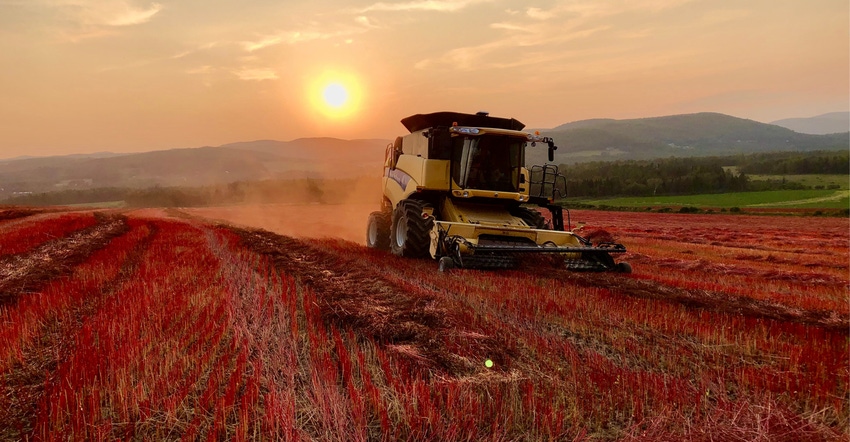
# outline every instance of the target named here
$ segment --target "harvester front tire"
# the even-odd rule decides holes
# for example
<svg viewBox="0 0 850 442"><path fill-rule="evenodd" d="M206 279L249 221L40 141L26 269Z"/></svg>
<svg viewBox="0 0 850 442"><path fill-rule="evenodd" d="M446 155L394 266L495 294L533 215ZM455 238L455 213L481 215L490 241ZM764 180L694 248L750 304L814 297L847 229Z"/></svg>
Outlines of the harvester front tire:
<svg viewBox="0 0 850 442"><path fill-rule="evenodd" d="M454 268L454 262L452 258L448 256L444 256L439 259L438 264L438 268L440 272L446 272Z"/></svg>
<svg viewBox="0 0 850 442"><path fill-rule="evenodd" d="M515 215L523 220L526 224L535 229L542 230L547 229L546 221L542 214L538 211L534 209L523 207L519 207L515 209Z"/></svg>
<svg viewBox="0 0 850 442"><path fill-rule="evenodd" d="M367 225L366 238L367 247L387 251L390 249L390 233L392 220L390 212L372 212L369 216Z"/></svg>
<svg viewBox="0 0 850 442"><path fill-rule="evenodd" d="M424 211L428 204L421 201L408 199L401 201L393 212L391 228L390 245L392 253L398 256L413 258L424 258L430 256L430 232L433 226L433 218L423 216Z"/></svg>

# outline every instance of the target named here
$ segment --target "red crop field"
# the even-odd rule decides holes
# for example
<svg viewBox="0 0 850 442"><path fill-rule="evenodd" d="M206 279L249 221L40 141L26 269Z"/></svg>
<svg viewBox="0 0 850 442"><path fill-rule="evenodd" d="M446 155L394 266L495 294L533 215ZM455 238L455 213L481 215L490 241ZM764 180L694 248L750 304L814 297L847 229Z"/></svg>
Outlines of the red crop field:
<svg viewBox="0 0 850 442"><path fill-rule="evenodd" d="M44 212L0 208L0 439L177 440L847 440L850 421L850 256L850 220L843 218L584 212L570 214L588 236L609 234L627 246L633 274L577 273L554 267L550 260L536 260L511 271L454 270L440 274L434 261L402 259L361 246L362 241L328 227L327 238L299 238L203 218L200 211ZM265 214L270 220L292 217L365 230L365 219L348 210L331 219L328 207L281 206Z"/></svg>

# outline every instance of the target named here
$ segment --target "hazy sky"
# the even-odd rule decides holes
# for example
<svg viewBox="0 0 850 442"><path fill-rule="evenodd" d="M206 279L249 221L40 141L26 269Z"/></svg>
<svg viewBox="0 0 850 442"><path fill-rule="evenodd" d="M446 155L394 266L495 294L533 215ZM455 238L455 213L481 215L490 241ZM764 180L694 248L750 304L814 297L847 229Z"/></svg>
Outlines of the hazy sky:
<svg viewBox="0 0 850 442"><path fill-rule="evenodd" d="M537 129L588 118L633 118L711 111L764 122L848 110L850 97L850 13L847 0L539 0L404 0L400 1L262 0L0 0L0 157L104 151L125 152L211 145L260 139L290 140L301 137L388 138L405 132L398 120L411 114L447 110L470 112L486 110L493 115L513 117ZM323 102L323 90L330 83L340 96L329 96L330 102L346 102L335 111Z"/></svg>

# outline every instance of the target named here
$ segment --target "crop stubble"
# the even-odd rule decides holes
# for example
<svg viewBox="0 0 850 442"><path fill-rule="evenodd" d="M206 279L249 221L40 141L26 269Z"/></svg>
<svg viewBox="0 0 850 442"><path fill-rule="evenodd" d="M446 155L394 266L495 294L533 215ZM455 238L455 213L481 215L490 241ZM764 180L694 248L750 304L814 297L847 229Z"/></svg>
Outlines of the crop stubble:
<svg viewBox="0 0 850 442"><path fill-rule="evenodd" d="M3 331L13 343L2 347L2 439L65 434L72 438L299 438L328 440L458 438L492 437L525 440L545 438L755 438L830 440L845 437L848 420L846 231L841 223L816 219L792 220L770 230L748 218L752 225L716 227L729 218L663 216L621 219L621 214L574 213L633 247L628 257L636 267L635 275L572 273L537 262L516 271L437 273L433 262L403 260L341 240L300 240L264 231L208 224L198 219L173 220L129 214L127 218L101 215L98 224L1 260L0 287L4 287Z"/></svg>

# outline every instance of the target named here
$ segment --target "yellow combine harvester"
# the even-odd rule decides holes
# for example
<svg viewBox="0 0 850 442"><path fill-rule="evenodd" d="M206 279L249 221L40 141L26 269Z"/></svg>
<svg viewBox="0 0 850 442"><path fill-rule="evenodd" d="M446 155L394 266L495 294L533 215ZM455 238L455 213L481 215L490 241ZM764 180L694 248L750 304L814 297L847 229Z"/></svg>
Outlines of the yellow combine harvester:
<svg viewBox="0 0 850 442"><path fill-rule="evenodd" d="M625 261L616 265L612 255L625 252L624 245L613 243L594 244L565 228L562 207L553 203L558 191L557 182L566 182L554 165L534 166L531 174L525 166L525 150L527 146L546 145L551 163L557 148L551 138L523 132L524 125L515 119L491 117L486 113L469 114L449 112L413 115L400 121L411 132L387 146L384 166L382 210L370 214L367 231L367 246L387 250L398 256L418 258L429 257L439 260L440 271L453 267L480 268L511 268L523 254L543 253L560 255L568 268L579 270L602 270L628 272L632 269ZM550 215L549 220L536 207L546 209Z"/></svg>

